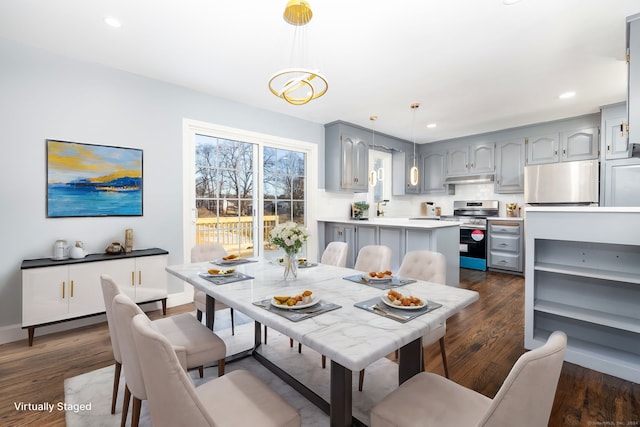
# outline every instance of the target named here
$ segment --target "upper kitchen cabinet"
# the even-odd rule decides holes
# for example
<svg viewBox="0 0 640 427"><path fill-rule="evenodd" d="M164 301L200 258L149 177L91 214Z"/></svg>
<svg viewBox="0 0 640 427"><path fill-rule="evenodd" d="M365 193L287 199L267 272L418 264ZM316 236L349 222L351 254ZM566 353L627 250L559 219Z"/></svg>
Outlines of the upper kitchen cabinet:
<svg viewBox="0 0 640 427"><path fill-rule="evenodd" d="M527 154L527 164L531 165L538 164L594 159L598 157L598 129L594 127L543 135L528 137L525 142Z"/></svg>
<svg viewBox="0 0 640 427"><path fill-rule="evenodd" d="M421 180L422 182L422 193L427 194L452 194L452 189L456 187L445 184L446 158L446 152L442 151L425 152L422 156Z"/></svg>
<svg viewBox="0 0 640 427"><path fill-rule="evenodd" d="M393 153L392 160L392 174L393 178L392 185L392 195L397 196L401 195L418 194L420 193L420 178L416 185L412 185L410 177L410 171L414 164L414 154L399 151ZM420 158L417 154L415 157L415 164L419 171L419 176L424 174L421 165Z"/></svg>
<svg viewBox="0 0 640 427"><path fill-rule="evenodd" d="M601 140L601 150L604 154L604 160L618 159L630 157L630 153L626 129L626 105L623 103L601 108L601 127L602 131Z"/></svg>
<svg viewBox="0 0 640 427"><path fill-rule="evenodd" d="M640 144L640 46L640 13L627 18L626 45L627 51L628 73L628 94L627 105L628 131L628 138L629 144Z"/></svg>
<svg viewBox="0 0 640 427"><path fill-rule="evenodd" d="M460 176L473 174L494 173L494 148L493 144L487 144L481 143L451 148L447 153L447 163L446 176Z"/></svg>
<svg viewBox="0 0 640 427"><path fill-rule="evenodd" d="M369 135L361 129L355 128L339 122L326 125L325 130L325 187L327 191L364 192L368 192L368 159L369 145L368 141Z"/></svg>
<svg viewBox="0 0 640 427"><path fill-rule="evenodd" d="M495 162L496 168L495 172L494 193L524 193L524 177L525 153L525 143L524 139L517 139L519 140L507 141L496 144L495 157Z"/></svg>

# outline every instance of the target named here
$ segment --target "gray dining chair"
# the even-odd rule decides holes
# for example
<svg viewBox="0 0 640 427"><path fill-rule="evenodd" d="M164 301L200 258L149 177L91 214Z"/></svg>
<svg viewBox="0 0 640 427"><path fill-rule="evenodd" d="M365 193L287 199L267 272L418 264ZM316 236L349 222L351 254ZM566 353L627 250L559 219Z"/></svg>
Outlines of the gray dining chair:
<svg viewBox="0 0 640 427"><path fill-rule="evenodd" d="M191 251L191 263L210 261L221 258L227 255L227 251L221 244L215 243L211 243L207 244L202 244L194 246ZM202 314L206 312L206 293L198 289L194 289L194 297L193 301L196 308L196 313L198 321L202 321ZM232 335L235 335L234 314L234 309L217 300L216 299L214 307L214 312L219 310L228 309L230 310L230 314Z"/></svg>
<svg viewBox="0 0 640 427"><path fill-rule="evenodd" d="M370 426L375 427L413 427L433 425L442 426L474 426L497 427L516 425L526 427L542 427L548 424L567 345L567 338L565 332L557 331L552 333L543 346L525 353L518 359L493 399L433 373L422 372L414 376L388 395L372 409L370 416Z"/></svg>
<svg viewBox="0 0 640 427"><path fill-rule="evenodd" d="M196 426L234 427L239 426L268 426L298 427L302 424L300 414L279 395L272 390L263 382L245 370L237 370L202 384L196 387L184 371L171 343L161 334L156 331L145 315L136 315L132 321L131 331L138 359L145 362L140 366L147 393L150 414L152 423L155 427Z"/></svg>

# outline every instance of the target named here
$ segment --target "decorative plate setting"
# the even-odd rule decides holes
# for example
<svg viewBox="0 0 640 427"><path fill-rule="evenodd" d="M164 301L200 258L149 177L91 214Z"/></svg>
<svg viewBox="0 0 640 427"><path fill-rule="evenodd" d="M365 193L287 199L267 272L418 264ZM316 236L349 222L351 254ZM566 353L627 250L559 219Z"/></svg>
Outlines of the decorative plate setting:
<svg viewBox="0 0 640 427"><path fill-rule="evenodd" d="M369 281L377 283L382 283L391 281L394 277L391 275L385 275L384 277L380 278L376 277L372 277L368 274L363 274L362 277L363 280L368 282Z"/></svg>
<svg viewBox="0 0 640 427"><path fill-rule="evenodd" d="M308 303L303 303L297 304L293 306L288 306L286 303L282 304L278 303L278 301L274 298L271 299L271 305L278 308L292 310L296 310L305 308L310 307L318 303L320 300L317 296L313 295L311 297L311 301Z"/></svg>
<svg viewBox="0 0 640 427"><path fill-rule="evenodd" d="M394 308L404 310L418 310L426 308L428 303L426 300L420 299L423 303L423 305L415 306L408 306L396 305L391 302L388 297L386 293L381 297L382 302L388 306Z"/></svg>
<svg viewBox="0 0 640 427"><path fill-rule="evenodd" d="M235 270L232 271L216 273L214 274L206 272L203 272L199 274L200 276L208 278L221 277L227 277L232 276L237 274Z"/></svg>

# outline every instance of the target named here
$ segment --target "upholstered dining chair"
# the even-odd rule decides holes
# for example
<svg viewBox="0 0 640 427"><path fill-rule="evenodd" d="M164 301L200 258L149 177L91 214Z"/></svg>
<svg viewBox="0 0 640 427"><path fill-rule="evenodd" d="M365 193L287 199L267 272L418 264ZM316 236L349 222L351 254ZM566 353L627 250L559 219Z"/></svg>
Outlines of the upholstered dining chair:
<svg viewBox="0 0 640 427"><path fill-rule="evenodd" d="M122 425L124 425L128 412L129 402L133 394L132 426L137 426L140 412L141 401L146 399L146 394L140 371L140 365L133 344L130 331L132 317L138 314L146 315L127 295L121 292L118 286L109 275L101 275L101 281L105 303L110 329L115 334L111 336L112 341L117 341L122 364L124 368L126 384L122 416ZM218 362L218 376L224 375L224 359L226 355L226 345L221 339L190 314L187 313L163 318L151 322L152 326L167 338L176 349L180 357L184 369L191 369L198 368L201 378L203 375L203 365Z"/></svg>
<svg viewBox="0 0 640 427"><path fill-rule="evenodd" d="M340 267L345 267L346 265L348 250L348 244L345 242L333 241L328 244L323 253L320 260L320 263L325 264L332 265Z"/></svg>
<svg viewBox="0 0 640 427"><path fill-rule="evenodd" d="M209 261L227 256L227 252L221 244L215 243L211 243L209 244L202 244L194 246L191 251L191 263ZM202 321L202 313L206 311L206 293L198 289L194 289L194 304L196 307L197 312L196 313L198 320ZM232 335L235 335L234 314L234 309L217 300L215 302L214 311L230 308L230 312Z"/></svg>
<svg viewBox="0 0 640 427"><path fill-rule="evenodd" d="M381 245L368 245L361 248L358 253L354 267L354 269L365 272L377 272L389 270L391 263L392 251L389 247Z"/></svg>
<svg viewBox="0 0 640 427"><path fill-rule="evenodd" d="M298 412L260 380L245 370L234 371L196 387L181 367L180 362L170 342L153 328L146 316L138 315L133 318L131 331L139 360L144 360L141 370L148 396L149 411L154 427L171 427L180 425L197 427L202 426L230 427L241 426L273 426L296 427L301 425L301 419Z"/></svg>
<svg viewBox="0 0 640 427"><path fill-rule="evenodd" d="M432 282L440 284L446 284L446 259L444 255L440 253L432 251L421 250L417 251L406 252L396 276ZM445 377L449 378L445 347L446 322L443 322L425 334L422 338L422 346L425 347L439 341L442 358ZM360 371L359 382L359 390L362 391L364 379L364 375L365 369ZM422 363L424 367L424 350L422 353Z"/></svg>
<svg viewBox="0 0 640 427"><path fill-rule="evenodd" d="M547 427L566 350L567 337L563 331L557 331L552 333L543 346L525 353L517 360L504 382L493 399L492 399L433 373L419 373L388 395L372 409L370 417L372 427L406 427L432 425L451 426L476 426L497 427L517 424L526 427Z"/></svg>

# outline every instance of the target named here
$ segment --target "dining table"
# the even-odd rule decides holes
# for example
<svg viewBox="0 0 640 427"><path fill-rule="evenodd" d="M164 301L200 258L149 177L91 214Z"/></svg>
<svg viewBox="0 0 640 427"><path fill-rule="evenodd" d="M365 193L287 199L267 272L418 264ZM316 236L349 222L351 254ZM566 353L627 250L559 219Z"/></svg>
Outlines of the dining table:
<svg viewBox="0 0 640 427"><path fill-rule="evenodd" d="M213 331L214 303L218 300L253 319L255 324L253 356L328 414L331 426L364 425L352 415L352 372L358 372L374 362L397 350L399 355L398 384L402 383L423 370L422 357L422 336L478 299L478 293L470 290L417 280L366 280L366 274L352 269L316 263L308 263L297 271L297 277L284 279L283 268L278 261L256 257L230 262L222 260L167 266L166 271L207 294L206 324ZM260 351L262 325L279 332L329 358L331 362L329 403L299 382L279 366L279 360L267 360ZM405 296L415 296L427 304L419 310L403 309L388 305L386 285ZM311 301L286 309L275 300L274 296L295 296L311 291ZM220 274L209 274L210 269L217 269Z"/></svg>

